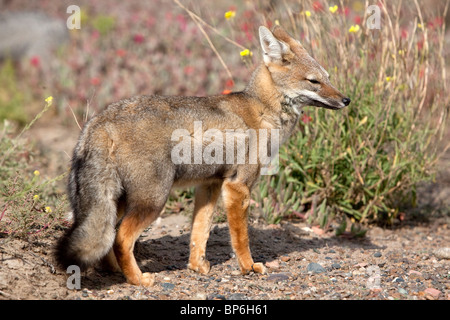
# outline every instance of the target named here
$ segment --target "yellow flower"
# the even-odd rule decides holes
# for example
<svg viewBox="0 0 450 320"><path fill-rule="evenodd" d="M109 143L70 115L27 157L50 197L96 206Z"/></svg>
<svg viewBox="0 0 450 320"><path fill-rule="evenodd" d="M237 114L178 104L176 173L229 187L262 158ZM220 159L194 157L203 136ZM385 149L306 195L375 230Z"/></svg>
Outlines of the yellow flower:
<svg viewBox="0 0 450 320"><path fill-rule="evenodd" d="M365 124L367 122L368 118L366 115L360 122L359 121L358 127Z"/></svg>
<svg viewBox="0 0 450 320"><path fill-rule="evenodd" d="M241 57L250 56L252 56L252 52L248 49L246 49L242 51L241 50L240 55Z"/></svg>
<svg viewBox="0 0 450 320"><path fill-rule="evenodd" d="M40 174L41 173L37 170L36 169L33 173L35 176L39 176Z"/></svg>
<svg viewBox="0 0 450 320"><path fill-rule="evenodd" d="M358 25L352 25L349 30L350 33L356 33L360 30L360 26Z"/></svg>
<svg viewBox="0 0 450 320"><path fill-rule="evenodd" d="M386 82L389 82L393 80L393 78L389 76L386 77Z"/></svg>
<svg viewBox="0 0 450 320"><path fill-rule="evenodd" d="M401 57L402 56L405 54L405 51L403 50L399 50L398 53Z"/></svg>
<svg viewBox="0 0 450 320"><path fill-rule="evenodd" d="M275 25L279 26L280 24L278 19L275 20Z"/></svg>
<svg viewBox="0 0 450 320"><path fill-rule="evenodd" d="M338 10L338 6L336 5L332 7L329 7L329 11L332 13L334 13Z"/></svg>
<svg viewBox="0 0 450 320"><path fill-rule="evenodd" d="M419 23L418 22L418 26L417 24L418 28L423 29L423 25Z"/></svg>
<svg viewBox="0 0 450 320"><path fill-rule="evenodd" d="M39 195L34 195L33 198L34 202L35 201L39 200Z"/></svg>
<svg viewBox="0 0 450 320"><path fill-rule="evenodd" d="M45 102L50 103L52 102L53 98L54 97L50 96L46 98L45 101Z"/></svg>
<svg viewBox="0 0 450 320"><path fill-rule="evenodd" d="M235 11L227 11L226 13L225 11L224 17L228 20L234 17L235 17Z"/></svg>
<svg viewBox="0 0 450 320"><path fill-rule="evenodd" d="M306 16L306 17L310 17L311 16L311 12L310 11L306 11L304 12Z"/></svg>
<svg viewBox="0 0 450 320"><path fill-rule="evenodd" d="M47 206L45 208L45 212L47 213L51 213L52 211L51 207Z"/></svg>

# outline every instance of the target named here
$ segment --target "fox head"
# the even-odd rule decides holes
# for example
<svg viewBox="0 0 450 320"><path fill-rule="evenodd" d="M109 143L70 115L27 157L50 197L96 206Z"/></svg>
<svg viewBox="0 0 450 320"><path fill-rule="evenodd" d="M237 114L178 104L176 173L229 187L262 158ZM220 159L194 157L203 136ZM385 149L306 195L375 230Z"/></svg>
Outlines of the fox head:
<svg viewBox="0 0 450 320"><path fill-rule="evenodd" d="M272 32L265 27L261 26L259 30L260 41L263 52L264 62L270 73L275 86L282 94L290 99L295 99L295 104L299 106L313 106L322 107L330 109L340 109L348 106L351 100L336 89L331 83L329 79L329 75L321 65L316 60L312 58L299 42L290 36L283 28L276 26Z"/></svg>

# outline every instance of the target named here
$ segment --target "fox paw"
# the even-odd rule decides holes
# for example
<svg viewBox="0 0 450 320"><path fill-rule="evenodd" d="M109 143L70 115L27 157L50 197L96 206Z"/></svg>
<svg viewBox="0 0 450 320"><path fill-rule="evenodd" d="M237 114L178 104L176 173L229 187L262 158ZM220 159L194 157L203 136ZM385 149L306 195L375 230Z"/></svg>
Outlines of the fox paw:
<svg viewBox="0 0 450 320"><path fill-rule="evenodd" d="M252 266L252 271L256 273L266 274L267 272L265 266L261 263L254 263Z"/></svg>
<svg viewBox="0 0 450 320"><path fill-rule="evenodd" d="M243 275L249 274L252 270L255 273L266 274L267 272L265 266L261 263L253 263L250 268L241 268L241 271Z"/></svg>
<svg viewBox="0 0 450 320"><path fill-rule="evenodd" d="M210 265L209 261L205 260L201 260L200 262L194 263L193 262L189 262L188 267L190 269L201 274L207 274L210 270Z"/></svg>
<svg viewBox="0 0 450 320"><path fill-rule="evenodd" d="M136 276L130 279L127 279L127 282L132 285L141 286L139 285L147 287L153 286L155 279L155 275L151 273L143 273L140 277Z"/></svg>
<svg viewBox="0 0 450 320"><path fill-rule="evenodd" d="M153 285L155 281L155 275L151 273L143 273L141 278L140 280L140 284L143 286L148 287L153 286Z"/></svg>

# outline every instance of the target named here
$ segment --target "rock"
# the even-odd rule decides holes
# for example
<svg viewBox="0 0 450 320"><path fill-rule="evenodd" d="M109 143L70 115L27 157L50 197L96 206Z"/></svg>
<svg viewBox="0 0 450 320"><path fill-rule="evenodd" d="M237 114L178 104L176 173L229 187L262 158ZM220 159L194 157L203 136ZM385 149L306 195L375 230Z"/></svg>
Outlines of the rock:
<svg viewBox="0 0 450 320"><path fill-rule="evenodd" d="M435 256L440 259L450 259L450 247L443 247L445 248L440 248L435 250L434 253Z"/></svg>
<svg viewBox="0 0 450 320"><path fill-rule="evenodd" d="M425 296L428 300L431 296L432 299L438 299L441 293L442 292L438 290L433 288L428 288L424 290L425 294Z"/></svg>
<svg viewBox="0 0 450 320"><path fill-rule="evenodd" d="M33 58L44 66L47 66L51 60L52 51L55 51L62 43L67 42L70 38L69 31L64 20L53 18L42 12L8 12L0 14L0 60L10 58L15 61L19 61L23 58Z"/></svg>
<svg viewBox="0 0 450 320"><path fill-rule="evenodd" d="M363 268L367 266L368 264L364 262L360 263L359 263L354 266L356 267Z"/></svg>
<svg viewBox="0 0 450 320"><path fill-rule="evenodd" d="M334 269L340 269L341 267L342 266L338 263L334 263L330 266Z"/></svg>
<svg viewBox="0 0 450 320"><path fill-rule="evenodd" d="M407 289L406 291L404 288L398 288L398 292L403 295L408 295Z"/></svg>
<svg viewBox="0 0 450 320"><path fill-rule="evenodd" d="M383 255L379 252L375 252L373 256L376 257L380 257Z"/></svg>
<svg viewBox="0 0 450 320"><path fill-rule="evenodd" d="M208 300L226 300L226 297L224 295L218 294L212 294L208 296L207 299Z"/></svg>
<svg viewBox="0 0 450 320"><path fill-rule="evenodd" d="M280 259L282 260L280 261L287 262L291 259L290 258L289 256L282 256Z"/></svg>
<svg viewBox="0 0 450 320"><path fill-rule="evenodd" d="M228 300L248 300L250 299L243 294L241 293L234 293L232 294L228 297Z"/></svg>
<svg viewBox="0 0 450 320"><path fill-rule="evenodd" d="M175 285L171 283L165 282L160 284L162 285L160 286L162 286L164 290L173 290L175 287Z"/></svg>
<svg viewBox="0 0 450 320"><path fill-rule="evenodd" d="M396 277L392 282L400 283L401 282L405 282L405 280L401 277Z"/></svg>
<svg viewBox="0 0 450 320"><path fill-rule="evenodd" d="M308 272L319 273L327 272L326 271L326 269L324 267L317 263L311 262L312 263L308 264L307 269Z"/></svg>
<svg viewBox="0 0 450 320"><path fill-rule="evenodd" d="M289 279L289 276L285 274L281 273L277 273L279 274L270 274L267 279L267 281L274 282L285 281Z"/></svg>
<svg viewBox="0 0 450 320"><path fill-rule="evenodd" d="M409 277L412 279L419 279L423 277L422 273L418 271L412 270L410 270L409 273Z"/></svg>
<svg viewBox="0 0 450 320"><path fill-rule="evenodd" d="M277 260L273 260L273 261L266 262L265 265L267 267L273 269L278 269L279 267L279 262Z"/></svg>

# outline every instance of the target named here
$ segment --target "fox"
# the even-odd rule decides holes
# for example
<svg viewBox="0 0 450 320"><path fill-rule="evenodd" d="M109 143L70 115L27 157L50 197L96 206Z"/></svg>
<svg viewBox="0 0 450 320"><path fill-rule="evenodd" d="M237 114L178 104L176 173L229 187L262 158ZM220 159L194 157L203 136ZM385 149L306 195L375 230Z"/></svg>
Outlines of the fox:
<svg viewBox="0 0 450 320"><path fill-rule="evenodd" d="M294 130L305 106L313 106L336 110L346 107L352 101L331 84L327 71L313 58L309 55L306 49L281 26L276 26L270 30L262 25L259 29L259 38L262 51L262 62L256 66L247 85L243 90L225 94L198 97L141 95L114 102L88 121L83 127L73 153L68 181L68 194L74 221L57 242L55 253L58 264L65 269L70 265L76 265L83 269L101 263L113 271L122 273L130 285L153 286L156 274L141 271L133 253L135 244L139 236L161 213L172 189L177 188L195 187L195 197L190 236L189 257L187 268L201 274L207 274L211 267L205 255L207 243L217 202L220 196L226 213L232 247L242 274L264 274L267 270L262 262L254 262L249 246L248 217L251 191L261 174L261 161L251 162L201 163L173 161L173 150L177 142L172 137L174 131L181 128L189 134L185 137L195 143L195 121L202 121L201 130L262 130L277 129L281 142L286 141ZM245 152L248 156L251 147L246 147ZM208 147L203 141L199 147L204 148ZM224 147L223 152L236 153L228 150Z"/></svg>

